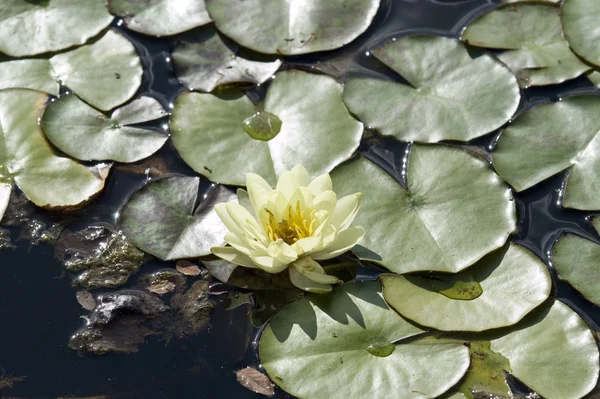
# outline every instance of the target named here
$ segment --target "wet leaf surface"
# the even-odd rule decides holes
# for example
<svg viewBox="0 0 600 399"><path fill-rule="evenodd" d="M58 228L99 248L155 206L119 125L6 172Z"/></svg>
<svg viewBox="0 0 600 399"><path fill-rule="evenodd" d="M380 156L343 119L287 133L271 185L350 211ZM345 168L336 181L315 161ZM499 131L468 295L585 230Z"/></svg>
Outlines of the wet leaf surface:
<svg viewBox="0 0 600 399"><path fill-rule="evenodd" d="M236 377L239 383L243 386L256 393L268 396L272 396L274 393L274 389L273 385L267 376L255 369L250 367L245 368L237 371L236 373Z"/></svg>
<svg viewBox="0 0 600 399"><path fill-rule="evenodd" d="M54 73L51 65L49 61L45 59L27 59L23 60L18 60L8 61L0 63L0 89L15 88L22 88L43 91L55 96L59 95L59 83L54 77Z"/></svg>
<svg viewBox="0 0 600 399"><path fill-rule="evenodd" d="M281 60L272 57L252 55L241 53L239 47L233 43L224 41L213 27L208 27L191 32L178 38L172 55L175 71L179 80L191 90L198 90L210 92L219 86L235 83L262 83L273 76L282 64Z"/></svg>
<svg viewBox="0 0 600 399"><path fill-rule="evenodd" d="M369 252L356 252L360 257L376 262L397 273L424 271L457 272L471 265L489 252L501 247L516 226L515 206L509 189L484 161L463 150L440 145L434 146L413 145L408 158L408 191L404 190L392 177L362 156L341 166L332 172L333 187L339 197L360 191L364 194L361 207L354 224L368 227L360 246L368 248Z"/></svg>
<svg viewBox="0 0 600 399"><path fill-rule="evenodd" d="M266 142L251 138L243 129L243 122L258 111L249 98L238 91L227 91L218 95L195 93L183 93L176 100L171 123L173 142L181 157L197 172L213 180L224 184L245 185L245 176L249 171L259 174L272 184L276 183L276 176L298 164L304 165L311 176L315 176L326 173L351 156L358 147L364 126L349 114L342 101L342 86L333 79L323 75L318 75L292 70L278 73L268 89L263 110L276 115L281 121L281 130L274 138Z"/></svg>
<svg viewBox="0 0 600 399"><path fill-rule="evenodd" d="M236 197L231 191L220 185L213 185L196 208L200 179L196 177L171 177L149 183L131 196L121 211L120 225L125 235L141 249L164 260L199 257L210 254L210 247L224 245L224 236L227 230L213 209L214 205L221 202L234 201Z"/></svg>
<svg viewBox="0 0 600 399"><path fill-rule="evenodd" d="M129 104L114 111L110 118L91 107L74 95L69 95L49 104L44 113L42 120L42 127L46 136L58 149L75 158L82 160L111 160L121 162L135 162L148 157L160 149L169 138L166 134L144 128L134 127L130 125L151 121L168 115L156 100L150 97L142 97Z"/></svg>
<svg viewBox="0 0 600 399"><path fill-rule="evenodd" d="M584 59L589 62L596 65L600 65L600 50L597 45L598 40L600 40L600 29L597 22L600 17L600 4L593 0L565 0L562 7L561 18L562 26L565 37L569 43L571 49Z"/></svg>
<svg viewBox="0 0 600 399"><path fill-rule="evenodd" d="M220 31L243 46L261 53L294 55L336 49L352 41L367 29L375 16L380 4L380 0L351 0L340 3L326 0L308 0L300 2L283 2L276 0L205 0L208 12Z"/></svg>
<svg viewBox="0 0 600 399"><path fill-rule="evenodd" d="M344 101L350 111L368 126L384 135L390 135L404 141L435 142L446 140L468 141L497 129L511 118L519 105L520 95L516 78L504 65L486 53L473 59L459 40L442 37L429 36L407 36L384 44L371 52L374 56L406 80L407 84L365 77L350 77L344 88Z"/></svg>

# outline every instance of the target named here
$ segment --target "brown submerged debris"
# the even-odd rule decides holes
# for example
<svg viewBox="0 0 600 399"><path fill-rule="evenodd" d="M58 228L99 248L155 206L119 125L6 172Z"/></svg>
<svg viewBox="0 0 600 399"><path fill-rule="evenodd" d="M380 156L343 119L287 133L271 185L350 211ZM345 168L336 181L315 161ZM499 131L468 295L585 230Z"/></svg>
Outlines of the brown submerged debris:
<svg viewBox="0 0 600 399"><path fill-rule="evenodd" d="M55 247L55 257L62 262L68 271L80 273L74 278L74 284L82 286L88 289L93 289L102 287L109 288L117 287L125 283L131 275L137 272L146 259L146 255L126 239L121 231L112 231L105 227L99 226L91 226L78 231L65 230L60 236Z"/></svg>
<svg viewBox="0 0 600 399"><path fill-rule="evenodd" d="M86 291L80 291L76 292L76 298L78 302L84 309L89 310L93 310L96 306L96 302L93 296L90 292Z"/></svg>
<svg viewBox="0 0 600 399"><path fill-rule="evenodd" d="M237 371L236 376L239 383L246 388L256 393L268 396L272 396L274 393L274 387L273 385L267 376L255 369L250 367L245 368Z"/></svg>
<svg viewBox="0 0 600 399"><path fill-rule="evenodd" d="M176 263L176 270L185 275L190 276L196 276L200 274L201 272L198 266L189 261L183 260L181 260Z"/></svg>
<svg viewBox="0 0 600 399"><path fill-rule="evenodd" d="M13 387L15 383L19 383L25 381L26 377L24 376L17 377L13 376L6 376L2 375L1 377L0 375L0 389L10 389Z"/></svg>
<svg viewBox="0 0 600 399"><path fill-rule="evenodd" d="M176 288L175 284L169 281L160 281L149 286L148 289L149 292L161 295L171 292Z"/></svg>

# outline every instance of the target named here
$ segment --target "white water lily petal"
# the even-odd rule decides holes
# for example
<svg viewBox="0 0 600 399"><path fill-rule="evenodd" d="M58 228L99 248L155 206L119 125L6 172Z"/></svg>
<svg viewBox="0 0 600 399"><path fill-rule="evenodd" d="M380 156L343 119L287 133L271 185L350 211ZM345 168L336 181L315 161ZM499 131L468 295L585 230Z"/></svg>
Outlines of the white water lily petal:
<svg viewBox="0 0 600 399"><path fill-rule="evenodd" d="M251 268L258 268L251 258L241 253L235 249L231 247L212 247L211 252L216 256L223 259L235 264L246 267Z"/></svg>
<svg viewBox="0 0 600 399"><path fill-rule="evenodd" d="M246 183L250 200L253 208L257 214L261 208L266 205L268 195L272 190L271 186L260 176L251 172L246 175Z"/></svg>
<svg viewBox="0 0 600 399"><path fill-rule="evenodd" d="M278 273L286 269L289 263L281 262L269 256L250 256L251 260L260 268L265 271L273 274Z"/></svg>
<svg viewBox="0 0 600 399"><path fill-rule="evenodd" d="M337 195L333 191L327 190L329 191L324 191L315 196L313 203L313 207L316 212L322 211L326 212L328 216L333 214L334 209L335 210L337 202Z"/></svg>
<svg viewBox="0 0 600 399"><path fill-rule="evenodd" d="M255 219L244 207L237 203L226 203L225 207L229 215L233 221L245 234L253 238L259 239L261 237L256 235L260 227ZM242 234L238 234L236 235L242 236Z"/></svg>
<svg viewBox="0 0 600 399"><path fill-rule="evenodd" d="M299 186L296 190L291 197L289 201L289 207L290 205L294 211L298 205L298 200L300 203L300 209L305 209L309 210L313 208L313 198L312 194L308 188L304 186Z"/></svg>
<svg viewBox="0 0 600 399"><path fill-rule="evenodd" d="M297 287L302 290L309 292L320 294L325 294L331 292L332 288L331 285L323 284L318 283L310 279L303 275L294 267L289 267L289 273L290 281Z"/></svg>
<svg viewBox="0 0 600 399"><path fill-rule="evenodd" d="M310 177L308 173L308 172L304 166L299 164L300 165L297 165L291 169L291 173L294 175L299 186L303 186L305 187L309 185L310 181Z"/></svg>
<svg viewBox="0 0 600 399"><path fill-rule="evenodd" d="M289 244L285 243L282 239L278 239L277 241L271 242L267 248L267 254L273 258L277 261L283 263L288 264L294 261L298 258L298 254L296 252Z"/></svg>
<svg viewBox="0 0 600 399"><path fill-rule="evenodd" d="M341 283L341 280L334 276L326 274L325 270L315 261L309 257L303 257L296 261L297 262L292 263L291 268L295 268L298 272L311 280L321 284L332 284Z"/></svg>
<svg viewBox="0 0 600 399"><path fill-rule="evenodd" d="M364 228L359 226L353 226L337 234L334 242L330 246L319 252L311 255L312 258L318 260L324 260L333 258L340 255L354 247L362 238L364 236L365 232Z"/></svg>
<svg viewBox="0 0 600 399"><path fill-rule="evenodd" d="M288 197L281 192L274 190L268 195L267 200L266 207L274 216L277 221L281 221L282 217L286 211L288 206Z"/></svg>
<svg viewBox="0 0 600 399"><path fill-rule="evenodd" d="M361 193L351 194L338 200L332 216L330 219L330 223L338 230L343 230L350 226L356 215L360 206L362 195Z"/></svg>
<svg viewBox="0 0 600 399"><path fill-rule="evenodd" d="M300 185L295 174L291 171L284 171L281 175L277 183L276 190L284 194L288 200L290 199L293 194Z"/></svg>
<svg viewBox="0 0 600 399"><path fill-rule="evenodd" d="M239 252L245 255L250 256L251 252L247 241L242 239L235 234L231 232L227 232L225 235L225 241Z"/></svg>
<svg viewBox="0 0 600 399"><path fill-rule="evenodd" d="M292 245L292 247L298 253L298 257L320 249L321 248L322 238L318 236L314 237L310 237L302 238Z"/></svg>
<svg viewBox="0 0 600 399"><path fill-rule="evenodd" d="M312 193L315 196L325 191L332 191L333 187L331 178L329 174L324 174L319 176L309 183L307 187Z"/></svg>
<svg viewBox="0 0 600 399"><path fill-rule="evenodd" d="M228 210L227 212L226 203L220 203L215 205L214 209L217 214L223 223L227 228L230 231L238 236L243 236L243 231L238 225L230 216Z"/></svg>
<svg viewBox="0 0 600 399"><path fill-rule="evenodd" d="M238 199L238 203L248 210L249 213L256 217L257 216L255 211L250 200L249 195L247 191L243 189L238 189L236 193Z"/></svg>

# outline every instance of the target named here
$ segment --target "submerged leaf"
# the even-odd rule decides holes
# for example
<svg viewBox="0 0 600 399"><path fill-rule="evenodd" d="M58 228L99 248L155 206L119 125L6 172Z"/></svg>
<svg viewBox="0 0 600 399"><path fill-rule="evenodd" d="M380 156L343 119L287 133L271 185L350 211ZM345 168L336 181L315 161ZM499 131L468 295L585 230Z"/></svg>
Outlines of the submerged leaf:
<svg viewBox="0 0 600 399"><path fill-rule="evenodd" d="M443 145L429 146L413 145L408 158L408 191L403 189L394 179L372 163L362 157L342 165L333 171L331 175L336 193L341 196L359 191L365 194L354 224L367 226L366 233L360 245L369 249L371 253L359 253L360 257L374 261L397 273L425 271L457 272L471 265L489 252L501 247L516 225L515 207L510 190L483 160L463 150Z"/></svg>
<svg viewBox="0 0 600 399"><path fill-rule="evenodd" d="M24 60L18 60L8 61L0 63L0 89L15 88L21 88L37 90L46 92L57 97L59 93L59 84L55 78L50 62L46 59L26 59Z"/></svg>
<svg viewBox="0 0 600 399"><path fill-rule="evenodd" d="M235 200L235 195L223 186L214 186L204 196L198 207L194 209L197 199L200 180L196 177L172 177L151 182L132 195L121 211L120 225L126 235L142 250L165 260L196 257L210 254L210 247L224 245L224 237L227 230L220 220L213 208L216 203L231 201Z"/></svg>
<svg viewBox="0 0 600 399"><path fill-rule="evenodd" d="M344 101L350 111L368 126L384 135L391 135L402 141L437 142L443 140L470 140L497 129L511 118L518 107L520 99L519 88L515 76L502 64L486 53L472 60L461 41L444 37L424 36L408 36L389 42L371 52L375 57L403 77L408 84L365 77L351 77L344 86Z"/></svg>
<svg viewBox="0 0 600 399"><path fill-rule="evenodd" d="M237 46L225 43L213 27L207 27L184 36L179 39L172 53L175 72L179 80L190 89L211 92L218 86L234 83L251 83L260 84L270 78L279 68L282 61L273 57L255 57L248 59L241 55Z"/></svg>
<svg viewBox="0 0 600 399"><path fill-rule="evenodd" d="M205 0L207 9L219 30L243 46L261 53L294 55L336 49L352 41L367 29L375 16L380 4L380 0L348 0L344 2L325 0L284 1L276 0Z"/></svg>
<svg viewBox="0 0 600 399"><path fill-rule="evenodd" d="M256 393L268 396L272 396L274 393L274 389L273 385L267 376L255 369L250 367L245 368L237 371L236 376L239 383L246 388Z"/></svg>
<svg viewBox="0 0 600 399"><path fill-rule="evenodd" d="M460 384L457 390L463 394L465 398L472 399L476 398L473 392L483 392L486 398L492 398L492 395L498 395L502 398L512 398L513 396L505 378L505 372L511 372L509 360L491 349L491 345L489 341L470 341L469 347L471 362L469 369Z"/></svg>
<svg viewBox="0 0 600 399"><path fill-rule="evenodd" d="M432 398L442 394L459 381L469 366L468 349L461 343L445 343L397 342L403 339L416 336L424 331L406 321L389 309L381 296L379 283L375 282L350 283L336 288L332 294L308 296L294 303L272 318L260 338L259 353L261 363L273 381L283 389L295 396L307 398L326 398L413 397L418 391L418 397Z"/></svg>
<svg viewBox="0 0 600 399"><path fill-rule="evenodd" d="M0 7L0 52L18 57L57 51L76 45L84 44L88 39L97 34L110 24L113 18L106 9L104 0L56 0L48 1L43 6L39 1L23 0L2 0L2 7Z"/></svg>
<svg viewBox="0 0 600 399"><path fill-rule="evenodd" d="M146 129L129 126L130 124L141 123L163 117L166 113L155 99L148 97L142 97L127 105L114 111L110 118L83 102L75 94L60 99L48 105L42 119L42 127L47 137L58 149L75 158L83 160L112 160L120 162L134 162L149 156L161 148L168 138L166 134Z"/></svg>
<svg viewBox="0 0 600 399"><path fill-rule="evenodd" d="M114 14L122 17L127 27L131 30L155 36L165 36L180 33L211 22L203 0L108 0L107 5L110 12Z"/></svg>

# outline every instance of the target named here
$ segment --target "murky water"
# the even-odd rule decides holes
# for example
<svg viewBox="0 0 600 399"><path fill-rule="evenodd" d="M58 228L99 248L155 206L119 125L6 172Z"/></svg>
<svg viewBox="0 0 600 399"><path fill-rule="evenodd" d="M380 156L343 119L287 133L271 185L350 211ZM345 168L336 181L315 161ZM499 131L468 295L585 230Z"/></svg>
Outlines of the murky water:
<svg viewBox="0 0 600 399"><path fill-rule="evenodd" d="M209 330L198 335L166 342L160 338L148 337L137 353L126 355L113 354L100 356L78 353L67 346L69 337L82 325L81 316L87 313L75 300L75 289L54 256L54 249L47 244L31 247L28 241L20 240L16 249L0 251L0 375L27 378L0 394L11 397L44 398L67 396L83 397L101 395L117 398L249 398L260 397L237 384L234 371L248 365L259 365L252 342L257 332L250 323L246 305L227 311L221 304L214 310ZM415 33L432 33L456 37L466 22L501 1L489 0L384 0L373 26L356 41L343 49L324 54L292 57L286 65L325 71L342 79L348 74L361 74L398 79L392 72L368 55L369 49L392 37ZM562 209L559 204L564 175L558 175L516 196L520 218L520 231L512 240L527 247L547 262L552 243L561 233L572 232L600 242L587 220L589 213ZM151 161L117 168L109 179L107 189L91 206L76 214L75 226L81 228L91 224L114 225L120 207L128 196L156 171L194 175L193 171L181 161L168 143ZM173 45L172 39L153 39L122 29L134 43L145 65L143 92L158 98L166 108L183 89L174 76L169 56ZM388 139L368 139L360 151L381 165L399 181L403 182L402 161L407 146ZM581 91L596 91L583 77L560 86L524 90L521 108ZM597 329L600 322L600 312L560 280L557 284L557 296L571 305ZM497 136L497 131L474 141L473 145L488 152ZM144 265L144 272L174 264L152 260ZM264 86L251 94L257 100L264 94ZM369 277L374 273L364 269L358 276ZM282 399L288 396L280 391L275 396ZM18 234L18 229L12 228L12 235Z"/></svg>

